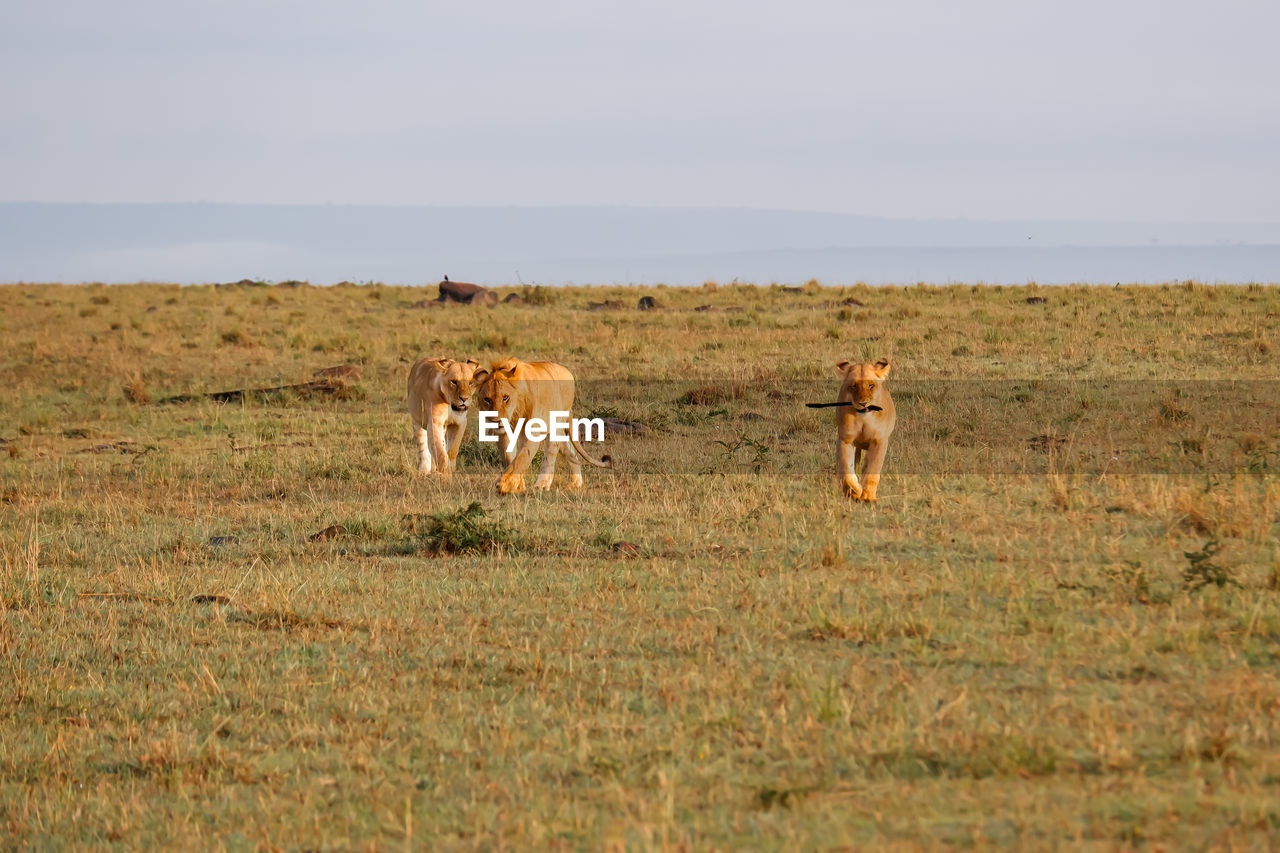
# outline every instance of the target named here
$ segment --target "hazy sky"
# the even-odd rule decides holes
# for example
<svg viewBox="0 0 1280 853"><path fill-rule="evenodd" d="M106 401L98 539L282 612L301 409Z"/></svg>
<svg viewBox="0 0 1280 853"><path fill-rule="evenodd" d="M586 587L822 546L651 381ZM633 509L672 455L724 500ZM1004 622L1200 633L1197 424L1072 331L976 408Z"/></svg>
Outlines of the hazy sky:
<svg viewBox="0 0 1280 853"><path fill-rule="evenodd" d="M1129 2L1125 0L916 2L541 0L537 2L333 2L270 0L3 0L0 14L0 201L198 201L363 204L635 205L786 208L911 217L1054 218L1280 221L1280 4L1273 2Z"/></svg>

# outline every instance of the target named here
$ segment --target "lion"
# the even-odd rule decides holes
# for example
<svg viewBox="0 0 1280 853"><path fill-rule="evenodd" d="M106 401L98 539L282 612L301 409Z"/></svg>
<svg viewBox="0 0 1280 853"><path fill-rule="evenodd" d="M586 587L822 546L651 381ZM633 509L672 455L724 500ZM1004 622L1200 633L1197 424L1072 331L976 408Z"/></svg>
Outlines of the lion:
<svg viewBox="0 0 1280 853"><path fill-rule="evenodd" d="M576 396L574 378L568 367L552 362L523 362L513 357L491 364L490 370L477 370L478 398L484 412L494 412L513 429L520 419L550 421L552 412L569 412ZM562 449L566 453L570 470L569 487L582 487L581 459L599 468L612 469L613 463L607 454L599 460L592 458L571 435L569 441L547 441L542 465L533 486L533 490L546 491L552 484L557 457ZM502 447L508 465L495 484L500 495L524 491L526 473L543 440L531 440L523 430L514 449Z"/></svg>
<svg viewBox="0 0 1280 853"><path fill-rule="evenodd" d="M457 454L466 429L466 419L474 385L474 374L480 365L474 360L460 362L447 358L425 358L417 361L410 370L407 387L409 412L418 444L418 470L425 474L436 473L447 479L456 469Z"/></svg>
<svg viewBox="0 0 1280 853"><path fill-rule="evenodd" d="M896 425L896 411L891 395L883 383L889 372L889 359L881 358L873 364L868 363L852 364L845 360L835 365L843 380L838 398L840 408L837 417L838 438L837 449L837 473L841 478L843 492L851 498L874 502L890 437ZM857 469L861 460L863 483L859 483Z"/></svg>

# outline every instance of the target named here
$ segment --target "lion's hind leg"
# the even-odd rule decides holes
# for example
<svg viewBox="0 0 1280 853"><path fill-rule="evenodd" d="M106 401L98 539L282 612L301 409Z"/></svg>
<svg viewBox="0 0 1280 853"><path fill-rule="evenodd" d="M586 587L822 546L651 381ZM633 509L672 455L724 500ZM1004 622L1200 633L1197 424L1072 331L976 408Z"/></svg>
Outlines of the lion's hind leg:
<svg viewBox="0 0 1280 853"><path fill-rule="evenodd" d="M582 468L582 461L571 442L565 442L564 449L567 463L569 467L569 488L578 488L583 485Z"/></svg>
<svg viewBox="0 0 1280 853"><path fill-rule="evenodd" d="M432 471L432 455L430 445L430 433L421 424L414 422L414 432L418 447L418 472L429 475Z"/></svg>
<svg viewBox="0 0 1280 853"><path fill-rule="evenodd" d="M549 490L553 482L556 462L562 443L554 440L547 440L543 446L543 461L538 476L533 485L534 491L544 491Z"/></svg>

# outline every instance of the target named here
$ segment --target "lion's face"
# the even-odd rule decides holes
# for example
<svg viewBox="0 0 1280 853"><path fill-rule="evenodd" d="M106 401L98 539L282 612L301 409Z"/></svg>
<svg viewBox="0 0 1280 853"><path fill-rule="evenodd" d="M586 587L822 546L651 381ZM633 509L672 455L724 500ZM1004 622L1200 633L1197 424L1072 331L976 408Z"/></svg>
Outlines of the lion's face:
<svg viewBox="0 0 1280 853"><path fill-rule="evenodd" d="M497 413L500 419L512 422L516 420L514 414L518 402L516 386L512 380L511 375L499 369L495 369L493 373L485 373L479 382L477 396L483 411L492 411Z"/></svg>
<svg viewBox="0 0 1280 853"><path fill-rule="evenodd" d="M440 382L440 388L453 411L462 413L468 410L474 391L474 377L479 365L473 361L465 362L452 362L444 369Z"/></svg>
<svg viewBox="0 0 1280 853"><path fill-rule="evenodd" d="M882 358L875 363L852 364L843 360L836 367L844 377L841 398L847 393L855 411L862 413L882 410L883 383L889 371L889 360Z"/></svg>

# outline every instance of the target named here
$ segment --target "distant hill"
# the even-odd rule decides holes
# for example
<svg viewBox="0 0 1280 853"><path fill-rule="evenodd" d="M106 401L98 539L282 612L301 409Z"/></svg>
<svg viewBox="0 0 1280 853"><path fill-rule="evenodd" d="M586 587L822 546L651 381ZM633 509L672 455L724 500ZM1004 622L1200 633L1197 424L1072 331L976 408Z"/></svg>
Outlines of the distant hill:
<svg viewBox="0 0 1280 853"><path fill-rule="evenodd" d="M813 277L830 284L942 282L1041 283L1196 280L1280 282L1280 225L1217 223L1156 223L1037 221L901 220L837 214L743 209L411 207L190 204L70 204L0 203L0 281L171 281L191 283L253 279L304 279L320 285L342 280L432 284L442 276L493 284L536 282L697 284L704 281L799 282Z"/></svg>

